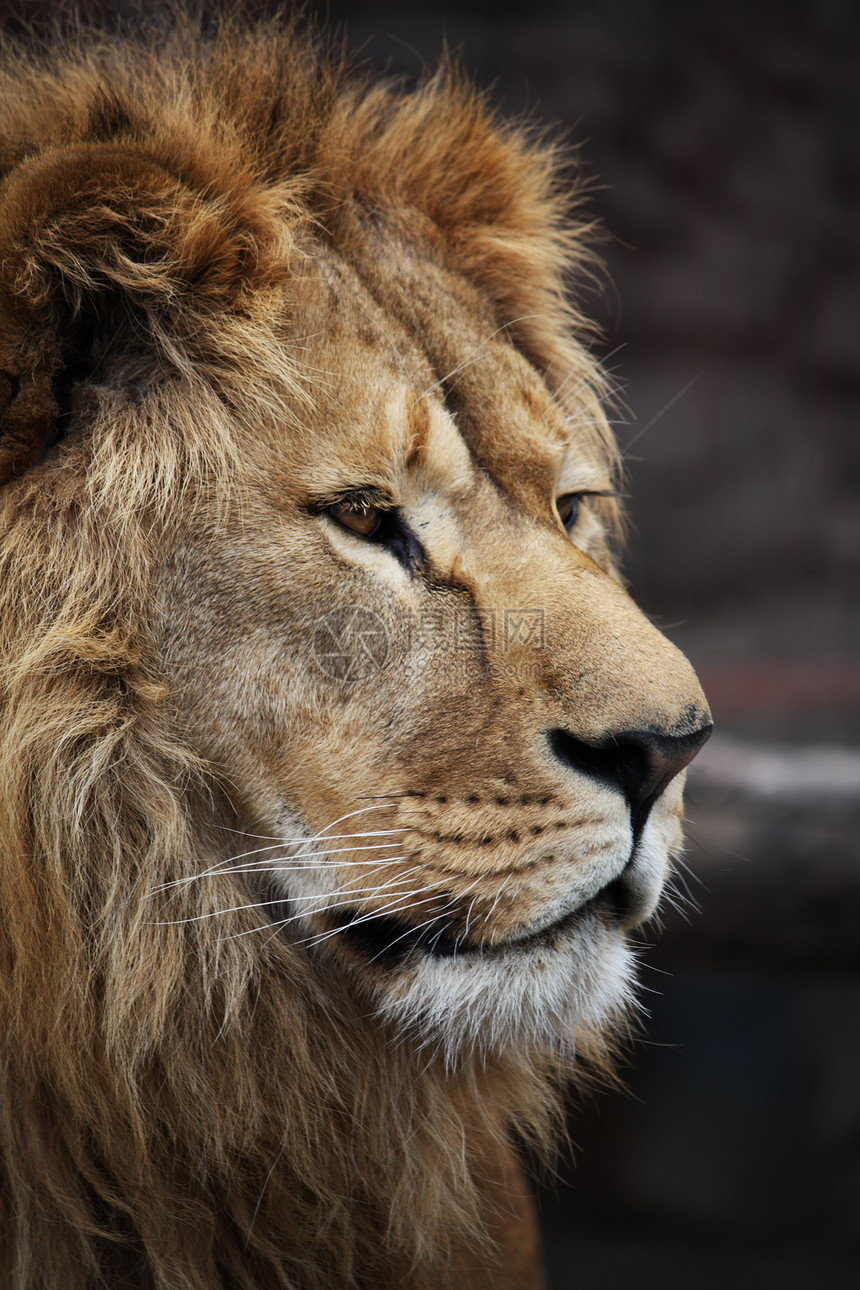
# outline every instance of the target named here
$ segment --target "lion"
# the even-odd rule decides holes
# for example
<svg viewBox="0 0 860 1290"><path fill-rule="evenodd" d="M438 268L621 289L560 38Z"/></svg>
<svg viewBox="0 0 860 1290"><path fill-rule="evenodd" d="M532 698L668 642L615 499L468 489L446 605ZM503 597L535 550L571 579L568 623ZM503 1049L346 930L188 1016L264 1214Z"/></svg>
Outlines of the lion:
<svg viewBox="0 0 860 1290"><path fill-rule="evenodd" d="M84 30L49 47L4 42L0 128L0 1028L3 1038L0 1129L0 1281L11 1290L525 1289L541 1285L535 1220L521 1152L552 1147L570 1069L605 1067L632 1000L630 933L652 914L681 836L683 771L710 732L711 717L691 666L630 601L617 567L618 459L604 406L608 390L565 284L588 270L588 230L560 150L528 125L503 123L453 65L411 89L365 76L284 20L200 28L183 18L121 35Z"/></svg>

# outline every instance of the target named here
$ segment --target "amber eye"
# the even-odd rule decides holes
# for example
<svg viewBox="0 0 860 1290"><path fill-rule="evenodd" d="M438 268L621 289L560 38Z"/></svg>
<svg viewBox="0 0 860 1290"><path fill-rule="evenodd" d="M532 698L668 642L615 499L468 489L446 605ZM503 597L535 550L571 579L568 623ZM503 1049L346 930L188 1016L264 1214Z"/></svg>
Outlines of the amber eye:
<svg viewBox="0 0 860 1290"><path fill-rule="evenodd" d="M382 521L383 513L378 507L355 505L346 502L342 502L329 507L326 513L341 526L363 537L371 537L378 529Z"/></svg>
<svg viewBox="0 0 860 1290"><path fill-rule="evenodd" d="M560 497L556 501L556 508L560 519L564 527L568 532L572 530L576 523L579 510L580 494L571 493Z"/></svg>

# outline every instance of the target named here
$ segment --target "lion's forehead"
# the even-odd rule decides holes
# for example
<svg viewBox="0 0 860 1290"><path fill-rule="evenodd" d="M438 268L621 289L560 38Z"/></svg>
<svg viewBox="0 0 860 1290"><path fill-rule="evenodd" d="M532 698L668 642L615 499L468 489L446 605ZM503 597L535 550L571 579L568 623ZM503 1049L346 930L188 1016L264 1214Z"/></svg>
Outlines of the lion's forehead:
<svg viewBox="0 0 860 1290"><path fill-rule="evenodd" d="M293 448L284 471L317 487L366 482L372 477L396 491L407 479L419 479L426 489L470 493L478 479L490 481L529 511L546 511L564 462L577 447L566 419L540 375L497 325L476 290L427 256L420 278L412 272L417 251L405 252L395 246L386 264L364 264L358 251L347 257L328 247L309 255L289 297L289 343L297 347L301 363L314 374L314 427L326 440L323 454L315 435Z"/></svg>

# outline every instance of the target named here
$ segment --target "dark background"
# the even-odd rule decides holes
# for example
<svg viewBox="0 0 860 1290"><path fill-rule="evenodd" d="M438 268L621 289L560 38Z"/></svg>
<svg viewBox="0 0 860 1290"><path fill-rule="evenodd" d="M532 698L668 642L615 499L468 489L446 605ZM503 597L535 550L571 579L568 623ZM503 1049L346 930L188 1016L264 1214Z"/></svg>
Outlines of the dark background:
<svg viewBox="0 0 860 1290"><path fill-rule="evenodd" d="M606 229L604 286L576 286L604 333L601 350L624 393L616 431L627 455L632 526L626 565L634 596L697 664L719 729L690 772L688 870L678 878L683 911L669 906L642 957L646 1032L623 1073L629 1092L599 1094L570 1108L577 1167L565 1162L540 1192L551 1290L679 1286L795 1290L860 1286L860 532L860 94L860 7L850 1L696 4L673 0L398 3L333 1L308 7L347 31L348 44L377 68L414 79L449 44L503 110L561 124L595 182L590 204ZM34 16L52 6L18 0L17 11Z"/></svg>

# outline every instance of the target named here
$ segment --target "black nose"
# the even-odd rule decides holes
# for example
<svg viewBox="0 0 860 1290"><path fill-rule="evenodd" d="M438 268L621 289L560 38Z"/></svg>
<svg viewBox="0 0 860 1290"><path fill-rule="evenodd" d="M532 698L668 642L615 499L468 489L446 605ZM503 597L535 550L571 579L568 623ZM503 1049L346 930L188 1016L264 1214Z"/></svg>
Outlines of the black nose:
<svg viewBox="0 0 860 1290"><path fill-rule="evenodd" d="M629 804L634 830L638 831L643 827L651 806L674 777L690 763L711 734L713 725L709 718L693 731L678 735L645 731L622 731L604 738L597 744L586 743L560 728L546 732L552 753L564 764L623 792Z"/></svg>

